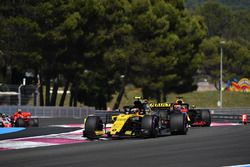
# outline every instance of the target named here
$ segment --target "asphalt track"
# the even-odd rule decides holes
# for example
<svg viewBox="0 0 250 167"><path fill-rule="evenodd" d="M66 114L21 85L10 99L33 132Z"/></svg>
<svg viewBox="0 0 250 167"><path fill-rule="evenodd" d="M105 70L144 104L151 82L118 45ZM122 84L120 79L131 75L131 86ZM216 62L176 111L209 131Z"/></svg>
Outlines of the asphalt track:
<svg viewBox="0 0 250 167"><path fill-rule="evenodd" d="M1 134L0 135L0 141L2 140L9 139L18 138L35 136L46 135L50 134L68 132L73 131L81 128L68 128L56 127L52 127L52 125L72 124L82 124L84 120L80 119L68 119L60 118L54 119L48 118L46 119L39 119L39 128L35 127L27 128L26 130L22 130L18 132L13 133Z"/></svg>
<svg viewBox="0 0 250 167"><path fill-rule="evenodd" d="M51 166L66 167L76 167L81 166L92 167L106 167L111 166L128 167L132 166L141 167L167 167L165 166L182 167L194 167L199 166L208 167L225 166L241 164L250 164L250 125L244 126L231 126L209 127L205 128L199 127L195 128L191 128L187 135L175 136L166 136L150 139L128 139L104 141L95 141L84 143L71 144L45 147L41 147L25 149L10 150L0 151L0 166L22 167L47 167ZM49 127L43 126L40 128L47 128ZM53 126L53 133L56 131ZM68 128L61 128L68 131ZM29 134L32 130L30 128Z"/></svg>

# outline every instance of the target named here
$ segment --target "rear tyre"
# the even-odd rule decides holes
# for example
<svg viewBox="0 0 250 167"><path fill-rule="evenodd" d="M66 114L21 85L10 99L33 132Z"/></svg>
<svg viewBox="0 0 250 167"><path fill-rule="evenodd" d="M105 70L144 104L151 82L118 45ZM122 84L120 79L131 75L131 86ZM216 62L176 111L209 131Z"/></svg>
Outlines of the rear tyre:
<svg viewBox="0 0 250 167"><path fill-rule="evenodd" d="M38 127L39 123L38 118L32 118L34 119L30 119L29 122L29 126L32 127Z"/></svg>
<svg viewBox="0 0 250 167"><path fill-rule="evenodd" d="M39 125L39 119L37 118L32 119L34 120L34 127L38 127Z"/></svg>
<svg viewBox="0 0 250 167"><path fill-rule="evenodd" d="M157 137L158 133L158 118L156 116L152 115L145 115L142 119L141 130L142 128L142 137L150 137L154 138Z"/></svg>
<svg viewBox="0 0 250 167"><path fill-rule="evenodd" d="M25 123L23 119L21 118L17 118L15 123L15 127L25 127Z"/></svg>
<svg viewBox="0 0 250 167"><path fill-rule="evenodd" d="M187 123L187 116L185 114L181 113L174 113L170 115L170 131L172 135L174 135L181 134L186 135L188 130Z"/></svg>
<svg viewBox="0 0 250 167"><path fill-rule="evenodd" d="M209 110L202 110L201 113L201 121L205 122L207 124L203 125L209 127L211 123L211 115Z"/></svg>
<svg viewBox="0 0 250 167"><path fill-rule="evenodd" d="M103 123L100 117L98 116L88 116L85 123L85 130L83 136L88 138L91 139L95 139L100 138L96 135L95 131L102 131L103 129Z"/></svg>
<svg viewBox="0 0 250 167"><path fill-rule="evenodd" d="M29 122L28 122L30 127L33 127L34 125L34 120L32 119L30 119Z"/></svg>

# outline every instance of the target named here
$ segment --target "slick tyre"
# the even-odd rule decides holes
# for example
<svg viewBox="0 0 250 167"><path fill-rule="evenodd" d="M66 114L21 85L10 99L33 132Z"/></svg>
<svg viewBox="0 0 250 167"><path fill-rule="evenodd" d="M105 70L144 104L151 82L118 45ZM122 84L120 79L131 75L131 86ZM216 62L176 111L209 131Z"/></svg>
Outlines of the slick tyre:
<svg viewBox="0 0 250 167"><path fill-rule="evenodd" d="M25 127L25 123L23 119L21 118L17 118L16 122L15 123L15 127Z"/></svg>
<svg viewBox="0 0 250 167"><path fill-rule="evenodd" d="M37 118L32 119L34 120L34 127L38 127L39 125L39 119Z"/></svg>
<svg viewBox="0 0 250 167"><path fill-rule="evenodd" d="M98 116L88 116L85 123L85 130L83 135L88 138L91 139L93 139L98 138L95 133L95 131L102 130L103 130L103 123L100 117Z"/></svg>
<svg viewBox="0 0 250 167"><path fill-rule="evenodd" d="M34 120L32 119L30 119L28 123L30 127L33 127L34 125Z"/></svg>
<svg viewBox="0 0 250 167"><path fill-rule="evenodd" d="M187 119L185 114L181 113L174 113L170 115L170 131L172 135L176 135L181 134L186 135L188 130L187 123Z"/></svg>
<svg viewBox="0 0 250 167"><path fill-rule="evenodd" d="M29 122L29 126L32 127L38 127L38 125L39 123L37 118L32 118L34 119L30 119Z"/></svg>
<svg viewBox="0 0 250 167"><path fill-rule="evenodd" d="M141 130L142 128L142 137L150 137L154 138L157 137L158 133L158 118L156 116L152 115L145 115L142 119Z"/></svg>
<svg viewBox="0 0 250 167"><path fill-rule="evenodd" d="M211 115L209 110L202 110L201 113L201 121L205 122L207 124L203 125L209 127L211 123Z"/></svg>

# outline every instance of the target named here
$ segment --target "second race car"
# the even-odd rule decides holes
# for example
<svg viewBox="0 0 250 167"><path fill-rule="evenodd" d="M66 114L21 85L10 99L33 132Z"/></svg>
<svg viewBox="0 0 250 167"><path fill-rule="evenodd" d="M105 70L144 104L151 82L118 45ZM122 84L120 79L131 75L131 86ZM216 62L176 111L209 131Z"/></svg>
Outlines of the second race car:
<svg viewBox="0 0 250 167"><path fill-rule="evenodd" d="M175 103L172 103L172 107L177 109L177 108L182 112L186 112L188 116L190 126L201 126L206 127L210 126L211 122L211 114L209 109L196 109L194 105L191 107L190 108L189 103L184 102L182 97L177 97L177 99Z"/></svg>

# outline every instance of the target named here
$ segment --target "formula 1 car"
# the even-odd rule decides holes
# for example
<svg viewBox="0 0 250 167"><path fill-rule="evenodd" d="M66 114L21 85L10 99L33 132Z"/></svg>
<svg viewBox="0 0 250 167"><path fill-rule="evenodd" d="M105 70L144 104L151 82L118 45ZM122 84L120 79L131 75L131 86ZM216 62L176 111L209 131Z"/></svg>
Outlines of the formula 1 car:
<svg viewBox="0 0 250 167"><path fill-rule="evenodd" d="M17 127L38 127L39 123L39 122L38 118L31 118L31 113L29 112L23 112L19 110L20 111L15 112L11 117L12 126Z"/></svg>
<svg viewBox="0 0 250 167"><path fill-rule="evenodd" d="M177 99L175 103L172 103L172 107L174 108L178 108L181 112L186 112L188 115L189 121L192 127L193 126L198 126L209 127L211 123L211 117L210 110L208 109L195 109L195 107L190 108L189 104L184 102L182 98L183 97L177 97Z"/></svg>
<svg viewBox="0 0 250 167"><path fill-rule="evenodd" d="M99 116L91 115L93 116L88 116L85 122L85 129L83 132L83 136L90 139L94 139L102 137L105 133L107 137L117 137L130 136L146 138L151 137L156 137L159 135L167 133L176 134L187 134L187 129L186 115L180 112L176 113L175 112L169 113L169 105L165 106L162 104L151 104L152 109L157 108L162 111L156 111L150 114L146 114L141 108L137 108L128 106L124 107L124 113L114 116L112 116L112 122L110 130L106 132L106 124L103 124L102 120Z"/></svg>
<svg viewBox="0 0 250 167"><path fill-rule="evenodd" d="M0 127L12 127L11 121L9 117L4 114L0 114Z"/></svg>

